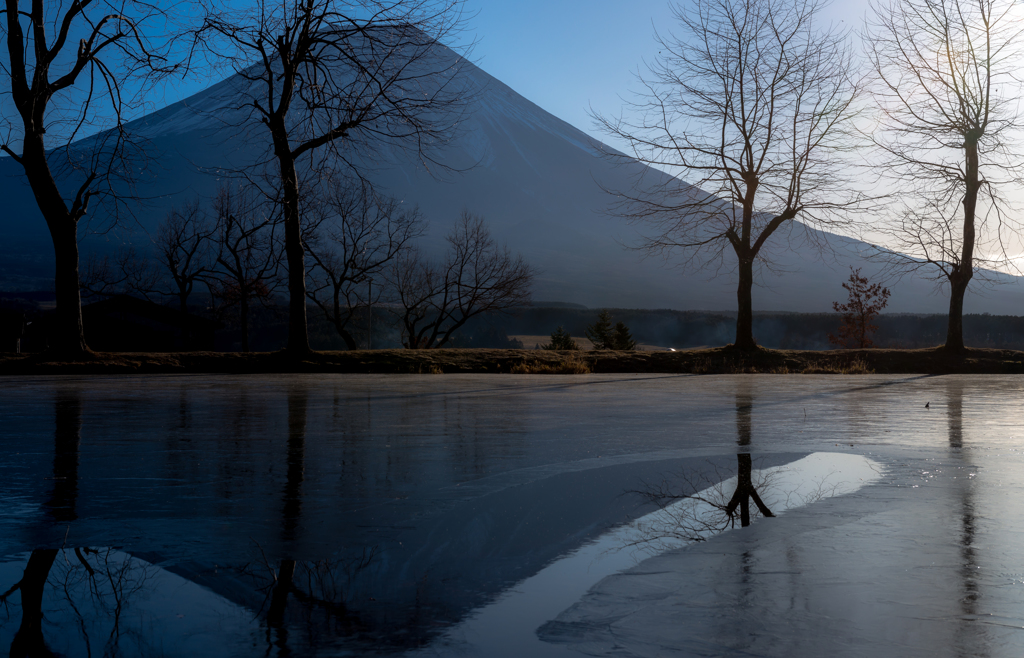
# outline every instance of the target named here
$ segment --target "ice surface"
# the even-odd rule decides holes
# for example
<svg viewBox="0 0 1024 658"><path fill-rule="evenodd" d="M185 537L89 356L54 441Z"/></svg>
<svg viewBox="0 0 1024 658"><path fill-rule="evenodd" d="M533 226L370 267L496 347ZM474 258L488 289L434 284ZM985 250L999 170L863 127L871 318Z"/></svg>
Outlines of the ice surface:
<svg viewBox="0 0 1024 658"><path fill-rule="evenodd" d="M76 551L69 548L58 551L43 596L44 631L48 649L58 656L119 655L189 655L194 656L247 655L262 630L251 612L182 577L154 566L141 559L111 548L102 547ZM6 586L19 581L31 555L27 554L0 561L0 581ZM10 615L0 615L0 647L10 647L19 628ZM21 591L15 591L8 604L16 608L22 604Z"/></svg>
<svg viewBox="0 0 1024 658"><path fill-rule="evenodd" d="M582 596L603 578L629 569L646 557L663 553L717 535L705 525L702 532L690 539L670 535L679 528L680 519L717 517L724 514L713 503L725 504L738 481L734 476L671 505L613 529L555 562L507 591L495 602L478 611L432 646L413 655L419 656L472 655L500 657L535 656L539 658L576 655L561 645L552 646L541 643L533 631ZM850 493L879 479L883 468L881 464L857 455L830 453L814 453L791 463L755 471L755 480L762 483L762 498L776 516L799 506Z"/></svg>
<svg viewBox="0 0 1024 658"><path fill-rule="evenodd" d="M1024 648L1024 509L1024 433L1019 412L1024 382L1019 376L410 376L297 375L249 377L37 377L0 380L0 547L0 594L16 583L31 551L65 551L50 573L43 597L43 639L55 648L77 630L75 612L62 607L58 565L74 564L74 548L109 548L155 573L143 598L174 614L145 613L153 632L139 646L160 644L186 601L206 618L234 618L192 655L232 653L244 641L248 652L275 655L494 655L497 647L567 655L666 656L1019 656ZM753 459L751 482L776 515L681 547L662 545L630 524L657 509L643 492L661 486L683 496L718 486L720 505L747 454ZM6 642L19 628L23 613L17 591L0 608L0 633ZM816 474L787 485L781 476L824 458L829 479ZM103 597L89 614L90 637L110 632ZM838 477L866 460L881 465L852 476L861 489L833 489ZM274 587L288 571L294 585L272 606ZM670 536L648 517L639 524L657 540ZM613 540L631 549L608 553L600 546ZM841 494L793 507L811 494ZM193 619L195 632L219 626Z"/></svg>

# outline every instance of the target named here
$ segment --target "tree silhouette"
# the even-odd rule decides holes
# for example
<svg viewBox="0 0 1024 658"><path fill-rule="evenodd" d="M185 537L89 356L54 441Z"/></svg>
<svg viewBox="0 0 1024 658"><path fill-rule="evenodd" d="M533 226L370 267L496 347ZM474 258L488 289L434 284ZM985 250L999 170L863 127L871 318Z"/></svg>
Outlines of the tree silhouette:
<svg viewBox="0 0 1024 658"><path fill-rule="evenodd" d="M307 295L344 341L348 349L357 349L357 342L348 326L359 310L371 310L383 294L386 268L411 250L413 240L423 234L425 225L418 207L406 208L396 199L377 194L368 185L361 185L354 189L334 183L325 186L329 192L313 213L314 221L309 223L304 241L312 262ZM375 279L378 284L374 292L372 283Z"/></svg>
<svg viewBox="0 0 1024 658"><path fill-rule="evenodd" d="M266 158L244 174L252 181L269 181L269 195L281 205L290 302L287 350L299 354L309 351L306 306L306 271L302 229L303 181L315 182L340 169L361 179L366 162L386 152L407 151L443 170L433 153L448 141L459 124L466 90L458 76L466 60L438 45L454 36L462 24L461 0L356 0L256 1L243 10L236 4L207 0L203 25L195 37L211 55L227 63L247 84L239 101L249 112L240 129L261 125L269 142Z"/></svg>
<svg viewBox="0 0 1024 658"><path fill-rule="evenodd" d="M860 268L854 269L851 265L851 273L848 281L841 286L848 291L848 301L844 304L833 302L833 309L842 314L842 324L838 331L838 336L829 333L829 343L847 348L869 348L874 345L870 337L878 328L872 321L887 305L890 291L879 283L871 284L867 278L860 275Z"/></svg>
<svg viewBox="0 0 1024 658"><path fill-rule="evenodd" d="M389 283L395 291L397 311L403 334L403 344L410 349L440 348L450 341L453 334L472 318L486 312L499 312L528 305L535 270L519 255L515 255L506 247L495 242L481 217L464 212L447 237L448 248L442 262L438 263L427 261L414 251L396 261L389 271Z"/></svg>
<svg viewBox="0 0 1024 658"><path fill-rule="evenodd" d="M770 243L784 227L834 228L849 223L848 211L865 203L864 195L855 190L845 156L853 139L852 121L861 85L853 79L854 61L844 32L818 29L817 17L823 4L816 0L699 0L673 8L682 34L656 37L660 53L648 77L639 77L643 92L627 106L628 115L617 118L595 115L598 125L607 133L631 145L630 155L608 151L608 158L624 163L636 160L650 166L637 175L632 190L607 190L616 195L613 212L647 228L639 249L654 256L682 252L687 268L720 270L726 250L735 255L738 273L736 347L747 351L756 348L752 327L752 292L755 264L770 266ZM804 237L822 247L822 234L807 230ZM659 170L667 170L679 176L664 176Z"/></svg>
<svg viewBox="0 0 1024 658"><path fill-rule="evenodd" d="M277 231L279 223L269 205L261 201L251 189L234 190L224 187L219 193L215 201L216 222L215 233L217 248L215 269L204 277L212 295L222 302L223 307L238 307L243 352L249 352L249 311L253 301L267 302L271 297L280 262L280 246Z"/></svg>
<svg viewBox="0 0 1024 658"><path fill-rule="evenodd" d="M580 350L579 345L574 341L569 333L565 331L562 326L558 326L555 331L551 333L551 342L543 346L542 349L549 350L567 350L576 351Z"/></svg>
<svg viewBox="0 0 1024 658"><path fill-rule="evenodd" d="M1019 227L1000 192L1002 188L1021 180L1020 150L1013 148L1019 136L1018 100L1021 92L1019 73L1021 26L1010 0L901 0L876 6L868 31L869 53L877 80L875 96L882 109L880 125L872 137L880 152L879 171L894 187L900 202L887 228L893 247L882 251L896 271L930 271L950 288L946 350L963 351L963 302L969 284L985 261L979 259L979 251L1006 255L1004 238Z"/></svg>
<svg viewBox="0 0 1024 658"><path fill-rule="evenodd" d="M162 23L167 18L156 4L150 2L78 0L67 4L36 1L5 0L0 26L7 56L0 63L0 74L6 84L0 85L0 101L9 96L13 103L0 102L0 149L21 167L48 229L54 246L56 315L50 348L72 355L87 352L82 322L79 271L78 226L99 196L116 202L145 157L125 127L125 118L145 95L129 92L129 80L142 76L154 80L175 70L159 52L168 48L166 43L157 44L150 38L148 24ZM166 29L152 31L165 36ZM97 128L110 128L90 135Z"/></svg>

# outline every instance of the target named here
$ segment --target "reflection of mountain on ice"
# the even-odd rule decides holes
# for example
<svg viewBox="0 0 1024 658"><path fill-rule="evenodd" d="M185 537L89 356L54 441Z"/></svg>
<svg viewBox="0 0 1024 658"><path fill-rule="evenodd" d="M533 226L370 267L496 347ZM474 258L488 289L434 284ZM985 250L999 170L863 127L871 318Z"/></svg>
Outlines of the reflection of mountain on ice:
<svg viewBox="0 0 1024 658"><path fill-rule="evenodd" d="M598 187L626 190L637 167L615 167L598 156L598 144L591 137L549 114L475 66L467 66L472 84L481 90L461 135L443 155L446 163L458 169L476 166L441 183L410 157L394 157L391 164L378 166L369 176L394 196L421 207L433 226L428 241L434 247L463 208L486 217L495 235L542 270L533 294L536 299L561 300L597 306L727 310L735 307L734 278L729 269L711 281L706 274L685 274L656 259L644 260L621 245L636 242L637 228L605 214L611 198ZM152 230L169 208L197 195L211 195L223 180L217 169L252 161L264 155L267 137L261 125L238 129L237 78L229 78L196 95L133 122L129 129L151 140L155 161L139 186L138 195L153 199L136 211L138 221L132 241L147 244L144 229ZM859 257L867 245L839 236L832 241L841 254L837 264L825 265L805 246L785 251L786 236L777 236L781 276L765 275L763 288L755 291L755 309L828 312L832 301L841 297L848 264L863 265ZM52 253L45 227L12 161L0 158L0 181L8 209L0 220L0 288L23 288L44 285L52 270ZM946 299L932 293L932 283L907 279L897 285L889 308L909 312L943 312ZM967 312L1017 313L1024 300L1020 287L1015 284L967 297ZM88 240L86 249L117 244L117 237L106 235ZM103 208L94 210L93 229L102 225Z"/></svg>

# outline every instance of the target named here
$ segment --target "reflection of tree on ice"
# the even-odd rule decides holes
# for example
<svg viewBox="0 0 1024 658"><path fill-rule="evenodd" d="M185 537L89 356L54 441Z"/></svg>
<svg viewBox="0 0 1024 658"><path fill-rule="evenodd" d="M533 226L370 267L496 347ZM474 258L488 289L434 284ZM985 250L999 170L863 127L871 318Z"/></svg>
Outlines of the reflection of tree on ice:
<svg viewBox="0 0 1024 658"><path fill-rule="evenodd" d="M738 444L736 485L731 494L727 491L731 478L712 463L709 472L694 472L682 474L681 486L665 481L655 486L648 486L636 492L661 509L634 525L637 535L626 543L630 546L640 546L657 551L668 548L679 540L686 542L703 541L735 525L737 509L742 528L751 524L750 500L753 499L756 509L764 517L775 517L758 492L772 486L777 470L759 471L755 482L752 456L748 451L752 439L751 418L753 398L747 386L741 386L735 397L737 444Z"/></svg>
<svg viewBox="0 0 1024 658"><path fill-rule="evenodd" d="M749 501L752 499L762 515L766 517L774 517L774 515L761 499L752 481L752 459L750 453L741 453L737 455L738 461L738 481L734 494L725 508L725 512L732 521L738 505L740 512L741 526L746 527L750 525Z"/></svg>
<svg viewBox="0 0 1024 658"><path fill-rule="evenodd" d="M732 522L738 505L740 509L741 527L750 526L749 500L753 499L756 506L764 517L774 517L771 511L763 502L757 492L752 479L752 458L749 452L741 452L737 454L738 465L737 486L729 502L725 507L725 512ZM741 448L751 445L752 429L752 411L753 397L748 390L737 390L735 404L736 408L737 442Z"/></svg>
<svg viewBox="0 0 1024 658"><path fill-rule="evenodd" d="M8 596L17 590L21 590L22 621L11 645L10 654L11 658L19 658L23 656L49 656L53 655L46 645L42 630L42 603L45 584L57 554L57 549L38 549L33 551L27 564L21 580L0 597L0 601L5 601Z"/></svg>

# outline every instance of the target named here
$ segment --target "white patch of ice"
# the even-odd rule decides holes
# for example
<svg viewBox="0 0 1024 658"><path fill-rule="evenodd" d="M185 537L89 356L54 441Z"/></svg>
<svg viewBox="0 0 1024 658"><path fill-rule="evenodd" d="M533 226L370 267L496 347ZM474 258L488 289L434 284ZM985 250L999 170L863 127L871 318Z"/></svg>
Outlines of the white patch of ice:
<svg viewBox="0 0 1024 658"><path fill-rule="evenodd" d="M693 496L613 530L555 562L507 591L497 600L478 611L428 648L412 652L410 656L464 655L468 656L553 658L580 654L563 646L544 643L536 637L536 629L579 600L588 590L605 577L630 569L646 557L682 547L692 541L662 537L652 542L644 542L652 528L662 528L681 516L690 518L721 513L708 502L735 488L735 476ZM851 493L882 478L883 465L860 455L818 452L786 465L753 471L753 481L771 483L758 492L775 515L826 498Z"/></svg>

